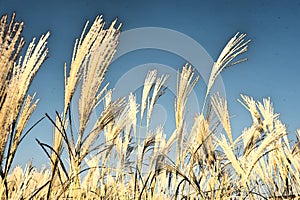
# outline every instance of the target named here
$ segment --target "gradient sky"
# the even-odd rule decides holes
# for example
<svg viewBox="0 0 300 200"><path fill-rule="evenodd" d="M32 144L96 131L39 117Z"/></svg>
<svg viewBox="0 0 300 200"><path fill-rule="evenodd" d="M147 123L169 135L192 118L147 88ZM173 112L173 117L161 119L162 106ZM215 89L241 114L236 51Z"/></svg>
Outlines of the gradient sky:
<svg viewBox="0 0 300 200"><path fill-rule="evenodd" d="M103 15L105 20L109 23L117 17L119 21L123 23L122 31L145 27L159 27L177 31L197 41L215 61L226 42L238 31L246 33L251 41L249 51L245 54L249 60L226 70L221 74L224 84L233 126L234 136L238 136L243 128L251 124L251 117L242 105L237 102L241 94L249 95L258 100L270 96L276 112L280 114L281 119L287 126L292 138L296 129L300 127L300 121L299 117L300 109L299 101L300 97L300 68L299 64L300 50L300 1L292 0L288 1L270 0L266 1L256 0L251 1L239 0L223 1L207 0L173 1L167 0L163 1L155 0L150 1L94 0L54 0L50 1L38 0L0 0L0 15L16 12L18 20L23 20L25 24L23 35L28 43L34 36L38 37L48 31L52 32L48 42L49 52L49 58L42 66L34 80L30 89L30 93L36 91L40 102L29 123L31 125L46 112L53 116L56 110L61 112L63 103L63 66L64 62L70 63L75 38L79 37L86 20L93 20L98 15ZM170 53L158 50L144 49L124 55L113 63L107 75L108 80L112 82L112 87L121 76L132 68L149 63L157 63L177 69L184 65L187 60ZM50 121L44 120L29 135L21 145L14 164L23 164L32 158L34 164L48 163L46 156L35 141L34 138L50 144L52 136ZM204 89L198 92L203 94ZM170 108L166 107L167 114Z"/></svg>

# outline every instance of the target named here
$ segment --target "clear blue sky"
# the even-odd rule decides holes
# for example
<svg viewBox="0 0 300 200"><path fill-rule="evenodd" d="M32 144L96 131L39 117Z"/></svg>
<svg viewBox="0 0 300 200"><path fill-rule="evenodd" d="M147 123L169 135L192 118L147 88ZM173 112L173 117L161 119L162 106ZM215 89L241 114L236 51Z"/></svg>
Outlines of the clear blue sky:
<svg viewBox="0 0 300 200"><path fill-rule="evenodd" d="M49 58L42 66L33 82L30 92L36 91L40 102L29 124L32 124L46 112L53 116L55 110L62 111L63 99L63 62L69 63L75 38L79 37L86 20L92 20L98 15L103 15L105 20L109 23L117 17L123 23L122 31L145 27L157 27L177 31L194 40L202 46L215 61L221 50L231 36L238 31L247 33L251 41L249 51L245 54L250 60L228 69L222 73L222 77L232 119L233 130L236 137L244 127L250 125L251 117L243 107L236 101L241 93L252 96L257 100L270 96L276 112L280 113L282 121L287 124L289 132L293 135L296 129L300 127L299 115L300 111L299 99L300 95L300 66L299 62L300 52L300 27L299 23L300 15L300 1L293 0L287 1L270 0L266 1L257 0L249 1L240 0L224 1L195 0L191 1L164 1L154 0L150 1L92 0L66 0L62 1L56 0L51 1L35 0L0 0L0 15L16 12L18 20L23 20L25 24L23 35L28 43L35 36L39 36L49 30L51 34L48 46L50 50ZM121 76L132 68L149 63L157 63L177 69L189 60L165 51L142 49L123 56L114 62L108 73L108 81L112 81L112 86ZM51 124L45 119L24 141L17 154L15 164L23 164L33 157L33 164L48 163L47 158L33 139L38 138L44 142L51 143L52 134ZM204 89L199 89L199 93L203 93ZM167 116L169 111L166 106Z"/></svg>

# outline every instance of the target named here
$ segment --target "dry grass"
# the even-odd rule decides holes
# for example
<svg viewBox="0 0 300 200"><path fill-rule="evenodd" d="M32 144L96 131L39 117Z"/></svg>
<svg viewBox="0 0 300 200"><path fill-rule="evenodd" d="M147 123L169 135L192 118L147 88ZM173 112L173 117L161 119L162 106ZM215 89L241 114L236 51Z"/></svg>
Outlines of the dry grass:
<svg viewBox="0 0 300 200"><path fill-rule="evenodd" d="M106 29L102 17L97 17L91 26L86 25L79 40L76 40L69 71L65 63L65 84L64 109L55 116L45 116L53 126L53 144L37 140L42 150L49 159L52 165L39 171L29 164L24 170L18 167L11 170L13 159L20 143L27 134L24 129L37 104L35 97L26 94L34 76L45 59L48 51L45 46L49 33L41 37L39 41L30 43L25 56L18 58L25 41L20 37L23 27L23 22L15 22L14 15L9 23L8 16L1 17L0 30L0 129L1 133L0 148L1 169L0 174L0 199L288 199L297 198L300 191L300 183L299 130L297 140L294 144L288 141L286 127L279 119L279 114L275 113L269 97L258 103L253 98L242 95L240 101L251 114L253 121L251 126L245 128L238 138L232 137L237 133L232 133L229 113L226 100L217 94L210 95L210 91L217 76L227 67L245 60L234 61L235 58L247 50L249 40L244 41L246 35L238 33L230 40L221 53L217 61L213 65L201 114L196 112L192 127L188 128L185 114L188 98L199 78L187 63L178 74L177 92L174 101L175 114L174 118L175 128L169 138L165 132L164 127L150 128L151 116L156 103L165 90L168 76L164 75L158 78L156 70L150 71L146 77L141 97L141 102L137 102L136 94L113 100L113 90L106 85L102 85L103 80L117 47L120 27L115 21ZM70 105L74 103L74 92L80 89L78 112L79 129L75 130ZM97 107L102 110L96 121L91 124L91 115ZM172 152L176 149L176 156ZM145 131L140 127L145 126Z"/></svg>

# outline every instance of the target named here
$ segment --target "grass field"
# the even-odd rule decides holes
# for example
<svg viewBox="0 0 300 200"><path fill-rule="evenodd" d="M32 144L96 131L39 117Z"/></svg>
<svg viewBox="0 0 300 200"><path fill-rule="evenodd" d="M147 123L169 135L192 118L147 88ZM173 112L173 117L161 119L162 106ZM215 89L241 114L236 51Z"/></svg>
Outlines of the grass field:
<svg viewBox="0 0 300 200"><path fill-rule="evenodd" d="M246 39L246 35L238 33L230 39L213 66L207 86L201 113L195 113L192 128L186 126L186 105L190 94L200 77L196 75L192 66L185 64L178 73L176 96L174 100L174 118L175 128L171 134L167 134L162 126L152 129L148 128L156 101L165 93L168 75L158 76L158 70L153 70L146 74L140 103L134 94L113 100L113 89L103 83L106 72L115 53L120 33L120 26L116 20L107 29L102 18L98 16L91 25L86 24L80 38L76 40L70 65L65 64L64 101L64 109L56 112L56 119L52 118L47 114L34 124L25 132L25 128L39 101L33 95L26 94L35 75L47 56L47 42L50 32L30 42L24 56L19 56L25 42L21 35L25 23L16 21L14 14L10 20L8 16L2 16L0 23L0 150L0 199L297 199L300 192L300 182L299 129L296 142L290 142L287 136L286 126L279 120L279 114L275 113L269 97L260 102L241 94L240 102L251 114L253 122L251 126L244 129L237 138L233 138L227 102L222 96L210 92L215 80L224 69L245 60L237 60L237 56L246 52L250 41ZM53 125L53 142L35 141L40 145L42 153L49 158L51 166L39 170L29 164L23 169L19 167L12 169L12 165L19 146L23 139L42 120L46 120ZM71 106L76 89L80 90L78 106L78 116L79 128L75 130ZM91 116L96 108L100 108L101 112L93 125L89 124ZM147 127L142 131L141 126Z"/></svg>

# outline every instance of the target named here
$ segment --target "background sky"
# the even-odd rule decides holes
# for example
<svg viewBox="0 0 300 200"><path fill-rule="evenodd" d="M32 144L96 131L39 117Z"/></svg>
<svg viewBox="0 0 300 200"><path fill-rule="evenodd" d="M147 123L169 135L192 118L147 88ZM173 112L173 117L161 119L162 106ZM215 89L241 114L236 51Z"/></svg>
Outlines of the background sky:
<svg viewBox="0 0 300 200"><path fill-rule="evenodd" d="M287 126L292 139L295 134L296 129L300 127L300 121L299 117L300 109L299 101L300 97L300 68L299 64L300 50L300 0L281 1L277 0L264 1L258 0L249 1L241 0L220 1L212 0L163 1L155 0L150 1L94 0L54 0L50 1L38 0L0 0L0 15L16 12L18 20L23 20L25 24L23 35L28 45L32 38L50 31L51 35L48 42L49 52L49 57L40 69L33 82L29 92L37 92L37 96L40 100L39 104L29 123L30 126L47 112L54 117L56 110L61 112L63 104L63 68L64 62L70 63L75 38L80 36L83 26L87 20L93 21L97 15L102 15L108 24L117 17L119 22L123 22L122 31L146 27L157 27L177 31L194 40L203 47L213 60L217 59L220 52L229 39L238 31L246 33L248 38L252 40L248 51L245 55L250 60L223 71L222 76L233 126L234 136L237 137L245 127L251 124L250 114L237 101L241 93L254 97L257 101L270 96L276 112L280 114L280 118ZM169 52L152 49L141 49L122 56L112 64L107 75L107 80L112 82L112 88L123 74L138 66L143 66L150 63L157 63L159 72L159 64L170 67L176 70L180 69L188 60ZM51 125L49 121L45 120L28 135L21 145L14 164L19 164L23 165L32 159L33 163L38 166L42 163L48 163L46 156L35 141L34 137L50 145L52 137ZM173 104L165 100L168 105L163 108L167 116L173 108ZM200 81L199 93L203 94L205 86Z"/></svg>

